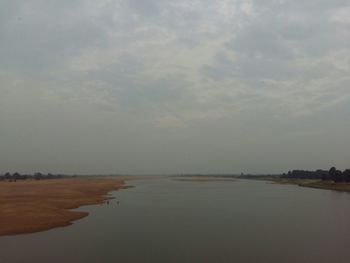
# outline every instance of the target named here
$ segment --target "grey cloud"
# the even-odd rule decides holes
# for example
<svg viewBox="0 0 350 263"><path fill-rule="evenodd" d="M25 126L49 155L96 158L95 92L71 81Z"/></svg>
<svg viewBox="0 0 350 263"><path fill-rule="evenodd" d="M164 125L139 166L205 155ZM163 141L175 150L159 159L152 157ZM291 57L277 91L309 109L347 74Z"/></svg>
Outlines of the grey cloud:
<svg viewBox="0 0 350 263"><path fill-rule="evenodd" d="M165 1L159 2L161 1L147 0L129 0L131 1L126 1L126 2L131 9L142 15L152 17L159 15L159 14L161 11L161 6Z"/></svg>
<svg viewBox="0 0 350 263"><path fill-rule="evenodd" d="M279 37L278 33L274 29L270 28L270 25L262 26L257 24L253 24L255 25L242 29L239 33L238 31L237 37L232 40L228 45L231 48L240 54L244 54L248 56L253 59L256 57L262 57L275 58L286 59L291 56L292 50L289 49L284 40Z"/></svg>
<svg viewBox="0 0 350 263"><path fill-rule="evenodd" d="M264 0L180 1L161 0L47 1L42 0L12 1L5 0L0 2L0 117L2 128L0 132L0 170L80 172L125 172L129 173L176 172L239 172L249 166L249 172L284 171L291 168L316 169L336 165L344 169L350 141L349 112L350 30L344 18L349 7L348 0L291 1Z"/></svg>
<svg viewBox="0 0 350 263"><path fill-rule="evenodd" d="M2 62L0 66L6 66L6 69L35 71L40 70L44 70L62 65L62 61L77 53L83 48L89 46L93 46L106 40L106 36L105 29L95 24L93 20L89 17L79 16L80 9L84 8L77 3L75 4L66 4L53 1L48 2L44 1L33 1L20 4L9 20L0 29L2 37L0 53L2 58Z"/></svg>

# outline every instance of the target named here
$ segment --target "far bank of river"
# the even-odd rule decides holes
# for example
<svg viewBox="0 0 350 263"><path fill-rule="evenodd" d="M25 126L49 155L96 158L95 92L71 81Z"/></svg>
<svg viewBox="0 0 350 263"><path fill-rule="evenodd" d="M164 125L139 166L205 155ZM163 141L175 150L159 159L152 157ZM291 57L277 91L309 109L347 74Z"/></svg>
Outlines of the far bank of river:
<svg viewBox="0 0 350 263"><path fill-rule="evenodd" d="M350 183L335 183L331 181L314 180L310 179L288 179L282 178L284 179L278 178L279 179L274 178L276 179L267 179L274 183L281 184L292 184L297 185L302 187L306 187L313 188L330 190L346 192L350 192Z"/></svg>

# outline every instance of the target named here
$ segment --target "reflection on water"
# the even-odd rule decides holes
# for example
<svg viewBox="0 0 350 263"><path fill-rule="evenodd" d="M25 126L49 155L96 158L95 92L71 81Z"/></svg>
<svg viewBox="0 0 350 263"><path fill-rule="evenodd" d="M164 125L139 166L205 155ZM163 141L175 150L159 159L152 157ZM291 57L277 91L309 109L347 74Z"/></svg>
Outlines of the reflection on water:
<svg viewBox="0 0 350 263"><path fill-rule="evenodd" d="M90 216L77 222L72 226L35 234L0 238L0 263L51 263L74 262L95 263L161 262L267 262L348 263L350 256L349 246L350 242L350 194L286 185L273 185L265 182L241 180L234 182L185 182L168 179L154 179L156 180L130 181L137 187L113 193L117 200L112 200L109 205L85 207L81 210L92 212Z"/></svg>

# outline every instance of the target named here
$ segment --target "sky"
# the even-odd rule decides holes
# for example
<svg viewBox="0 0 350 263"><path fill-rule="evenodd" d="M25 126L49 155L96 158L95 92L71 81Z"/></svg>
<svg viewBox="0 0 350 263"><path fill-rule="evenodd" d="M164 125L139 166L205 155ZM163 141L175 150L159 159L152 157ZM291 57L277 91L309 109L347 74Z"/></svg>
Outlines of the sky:
<svg viewBox="0 0 350 263"><path fill-rule="evenodd" d="M0 172L41 172L89 174L159 174L192 173L279 173L294 169L328 169L333 165L340 169L350 168L350 4L348 0L176 0L101 0L97 1L77 0L0 0Z"/></svg>

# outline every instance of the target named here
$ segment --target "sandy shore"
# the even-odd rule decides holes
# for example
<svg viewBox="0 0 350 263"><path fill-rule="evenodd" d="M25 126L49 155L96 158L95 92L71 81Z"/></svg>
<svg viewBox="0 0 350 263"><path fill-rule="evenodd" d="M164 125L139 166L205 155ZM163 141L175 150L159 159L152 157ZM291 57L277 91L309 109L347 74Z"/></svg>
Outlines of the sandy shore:
<svg viewBox="0 0 350 263"><path fill-rule="evenodd" d="M108 199L107 193L124 187L124 181L115 179L60 179L58 180L52 180L32 181L11 183L5 182L0 182L0 236L30 233L47 230L57 227L70 225L73 221L86 217L89 213L68 210L85 205L98 204L103 202Z"/></svg>

